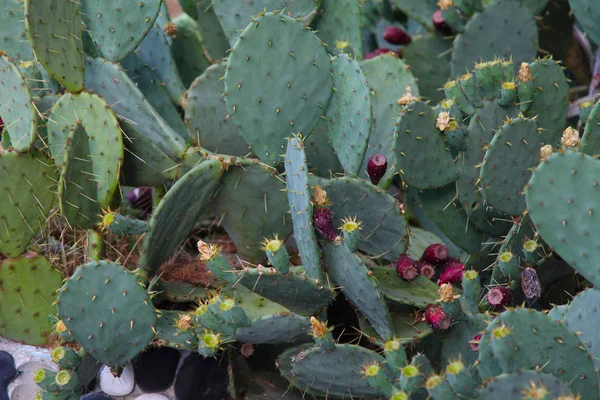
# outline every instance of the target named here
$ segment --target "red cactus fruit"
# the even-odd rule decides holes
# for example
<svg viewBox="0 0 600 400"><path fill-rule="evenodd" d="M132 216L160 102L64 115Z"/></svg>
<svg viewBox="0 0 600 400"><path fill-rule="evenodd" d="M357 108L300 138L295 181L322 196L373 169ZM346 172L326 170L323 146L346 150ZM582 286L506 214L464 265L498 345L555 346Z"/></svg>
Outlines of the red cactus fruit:
<svg viewBox="0 0 600 400"><path fill-rule="evenodd" d="M330 240L334 240L336 236L335 230L333 224L333 219L330 210L324 207L316 207L313 212L313 223L316 230L323 238Z"/></svg>
<svg viewBox="0 0 600 400"><path fill-rule="evenodd" d="M528 267L524 269L521 275L521 283L523 292L526 297L530 299L537 298L541 296L541 287L539 279L535 270L535 269Z"/></svg>
<svg viewBox="0 0 600 400"><path fill-rule="evenodd" d="M436 244L432 244L427 247L424 251L420 260L428 262L435 265L438 265L442 263L447 260L448 256L448 250L446 246L437 242Z"/></svg>
<svg viewBox="0 0 600 400"><path fill-rule="evenodd" d="M445 270L449 268L458 268L464 270L464 264L459 260L455 258L449 257L440 265L441 270Z"/></svg>
<svg viewBox="0 0 600 400"><path fill-rule="evenodd" d="M479 345L482 335L483 334L477 334L479 335L475 335L471 341L469 341L469 346L472 351L477 352L479 351Z"/></svg>
<svg viewBox="0 0 600 400"><path fill-rule="evenodd" d="M432 18L432 22L435 29L439 32L444 34L448 34L452 32L450 28L447 24L442 14L441 10L438 9L433 15Z"/></svg>
<svg viewBox="0 0 600 400"><path fill-rule="evenodd" d="M427 279L431 279L435 276L436 272L435 267L431 264L425 261L421 261L417 263L417 270L419 274L427 278Z"/></svg>
<svg viewBox="0 0 600 400"><path fill-rule="evenodd" d="M404 255L400 255L397 260L396 265L396 270L399 276L403 279L409 281L415 279L418 273L415 261L408 256Z"/></svg>
<svg viewBox="0 0 600 400"><path fill-rule="evenodd" d="M510 304L512 300L512 291L510 288L503 286L495 286L488 292L487 297L489 304L493 306L498 309L502 309L506 306Z"/></svg>
<svg viewBox="0 0 600 400"><path fill-rule="evenodd" d="M365 54L364 59L370 59L380 55L393 52L392 50L385 48L379 48L372 52L370 52Z"/></svg>
<svg viewBox="0 0 600 400"><path fill-rule="evenodd" d="M438 330L446 330L450 327L452 322L448 315L444 311L441 306L435 305L429 305L425 312L425 317L427 322L433 329Z"/></svg>
<svg viewBox="0 0 600 400"><path fill-rule="evenodd" d="M383 35L383 39L389 43L396 45L406 45L410 44L412 40L408 33L401 28L396 26L388 26L384 31Z"/></svg>
<svg viewBox="0 0 600 400"><path fill-rule="evenodd" d="M385 174L387 169L387 160L385 156L381 154L374 154L369 160L367 166L367 171L372 184L377 185L381 179Z"/></svg>
<svg viewBox="0 0 600 400"><path fill-rule="evenodd" d="M448 268L442 272L437 283L440 287L442 284L448 283L453 284L461 281L464 273L464 269L457 267L452 268Z"/></svg>

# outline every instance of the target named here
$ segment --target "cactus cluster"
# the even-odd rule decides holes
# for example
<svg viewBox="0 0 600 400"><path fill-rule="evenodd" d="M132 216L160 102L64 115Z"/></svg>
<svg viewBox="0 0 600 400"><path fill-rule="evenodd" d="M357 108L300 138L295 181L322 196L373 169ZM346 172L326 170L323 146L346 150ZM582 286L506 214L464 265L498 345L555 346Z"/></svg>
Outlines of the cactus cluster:
<svg viewBox="0 0 600 400"><path fill-rule="evenodd" d="M150 346L199 352L203 357L228 357L231 398L303 395L317 398L432 399L584 399L598 398L600 344L597 339L600 282L595 218L600 204L600 102L583 101L578 118L568 119L572 77L581 75L551 56L538 57L544 33L564 23L555 21L554 4L544 0L275 0L233 3L229 0L182 1L184 13L171 18L163 1L7 0L9 11L1 16L4 40L0 41L0 335L34 345L51 345L58 372L39 370L34 380L40 388L37 399L78 399L103 363L118 375L124 366ZM597 17L600 5L584 0L568 0L574 16L595 45L600 45ZM79 241L64 243L61 256L43 249L56 239L49 228L60 219L65 232L78 232ZM74 271L63 265L67 257L64 246L87 245ZM175 279L178 260L186 259L192 267ZM114 256L111 241L121 240L128 253ZM246 360L252 353L269 360L268 366ZM264 384L264 368L276 377Z"/></svg>

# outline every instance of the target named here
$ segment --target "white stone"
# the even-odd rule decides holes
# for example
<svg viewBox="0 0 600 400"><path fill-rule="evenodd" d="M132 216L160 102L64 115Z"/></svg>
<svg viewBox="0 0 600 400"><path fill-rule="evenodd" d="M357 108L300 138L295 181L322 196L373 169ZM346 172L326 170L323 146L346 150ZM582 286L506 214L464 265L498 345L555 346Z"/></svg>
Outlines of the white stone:
<svg viewBox="0 0 600 400"><path fill-rule="evenodd" d="M57 367L54 363L36 360L32 360L18 366L19 375L9 386L9 393L11 400L30 400L34 398L36 393L40 390L40 387L36 385L33 379L36 372L40 369L47 369L53 371L57 371Z"/></svg>
<svg viewBox="0 0 600 400"><path fill-rule="evenodd" d="M103 392L111 396L125 396L131 393L134 389L135 385L134 372L131 363L127 363L124 368L120 377L116 378L111 372L109 367L105 366L100 370L100 387Z"/></svg>
<svg viewBox="0 0 600 400"><path fill-rule="evenodd" d="M142 394L142 395L137 397L136 400L169 400L169 398L164 395L160 394Z"/></svg>

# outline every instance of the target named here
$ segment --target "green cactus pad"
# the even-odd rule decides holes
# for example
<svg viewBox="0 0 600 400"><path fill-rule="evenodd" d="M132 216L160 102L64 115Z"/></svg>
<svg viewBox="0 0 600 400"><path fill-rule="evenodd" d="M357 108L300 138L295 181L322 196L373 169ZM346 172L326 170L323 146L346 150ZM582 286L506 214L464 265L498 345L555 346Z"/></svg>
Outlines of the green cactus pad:
<svg viewBox="0 0 600 400"><path fill-rule="evenodd" d="M107 212L102 217L102 222L101 227L111 234L119 236L138 235L148 232L149 228L148 222L139 219L131 218L117 212Z"/></svg>
<svg viewBox="0 0 600 400"><path fill-rule="evenodd" d="M309 335L311 324L308 318L288 312L289 313L279 313L265 316L252 320L248 327L237 328L234 335L235 339L241 342L259 344L269 344L294 343L312 340Z"/></svg>
<svg viewBox="0 0 600 400"><path fill-rule="evenodd" d="M567 121L569 84L563 70L563 67L557 62L551 59L542 59L530 64L530 68L533 79L533 98L526 112L526 116L531 118L535 117L536 123L541 129L541 138L542 144L560 145L560 140Z"/></svg>
<svg viewBox="0 0 600 400"><path fill-rule="evenodd" d="M480 166L486 153L486 149L492 141L495 131L502 126L507 118L518 118L519 110L516 106L508 107L502 107L494 100L484 102L483 106L471 117L466 138L466 150L459 153L457 161L460 173L457 183L457 192L459 200L470 219L479 229L495 235L500 235L510 229L511 224L493 224L489 222L493 214L488 211L484 204L479 185L480 171Z"/></svg>
<svg viewBox="0 0 600 400"><path fill-rule="evenodd" d="M303 316L313 315L318 310L330 303L334 296L333 290L321 282L312 279L303 274L303 270L292 269L286 274L282 274L274 268L259 266L255 268L246 267L242 270L234 270L228 265L213 263L214 259L207 262L207 265L214 274L222 279L228 278L223 274L228 273L232 275L230 280L237 285L241 285L259 295L277 303L291 311Z"/></svg>
<svg viewBox="0 0 600 400"><path fill-rule="evenodd" d="M461 206L456 199L456 185L452 184L442 188L423 191L418 191L415 189L410 189L407 193L406 201L409 208L423 225L427 229L435 233L441 234L461 249L469 253L474 253L479 251L483 237L481 232L469 222L469 219ZM435 231L439 229L439 233Z"/></svg>
<svg viewBox="0 0 600 400"><path fill-rule="evenodd" d="M571 389L585 398L597 396L598 375L594 369L594 361L576 335L568 330L564 325L539 312L529 309L515 309L517 310L503 312L486 328L491 334L492 349L500 364L507 373L507 367L514 371L524 369L534 369L538 366L544 365L543 370L570 385ZM508 333L504 338L494 333L498 328ZM508 348L510 342L514 342L514 348Z"/></svg>
<svg viewBox="0 0 600 400"><path fill-rule="evenodd" d="M167 300L176 303L185 302L191 302L203 299L206 295L208 289L202 285L199 286L192 283L177 281L178 280L170 281L166 281L162 279L160 281L160 288Z"/></svg>
<svg viewBox="0 0 600 400"><path fill-rule="evenodd" d="M351 54L355 57L362 57L363 48L361 29L361 23L360 19L362 6L360 0L322 0L320 9L315 20L312 24L318 32L318 36L326 42L331 53L342 53Z"/></svg>
<svg viewBox="0 0 600 400"><path fill-rule="evenodd" d="M523 61L528 61L536 56L538 49L538 34L536 24L530 11L522 7L518 3L510 1L489 5L483 12L475 14L465 27L465 31L456 37L452 54L452 76L459 76L472 68L473 64L483 59L491 60L496 57L502 57L507 59L512 58L517 66ZM481 31L487 32L484 36Z"/></svg>
<svg viewBox="0 0 600 400"><path fill-rule="evenodd" d="M600 4L589 0L569 0L569 4L575 17L586 33L596 45L600 44L600 28L597 23L600 18Z"/></svg>
<svg viewBox="0 0 600 400"><path fill-rule="evenodd" d="M526 207L524 190L532 174L531 169L535 168L539 162L540 156L540 135L534 120L520 119L509 120L494 136L483 160L480 172L482 193L484 197L484 201L491 206L508 215L519 215L525 211Z"/></svg>
<svg viewBox="0 0 600 400"><path fill-rule="evenodd" d="M394 338L404 345L419 341L430 335L434 332L430 325L426 321L417 322L417 316L413 308L393 303L388 304L388 305L392 318L394 333ZM359 327L361 332L369 337L369 340L373 341L379 346L383 347L385 342L370 325L364 316L359 315ZM389 357L388 364L390 364Z"/></svg>
<svg viewBox="0 0 600 400"><path fill-rule="evenodd" d="M192 169L177 181L165 195L154 212L150 221L150 230L145 238L140 265L153 273L166 261L185 240L190 232L196 224L199 216L205 211L210 200L218 188L223 172L221 162L216 159L210 159L202 162Z"/></svg>
<svg viewBox="0 0 600 400"><path fill-rule="evenodd" d="M333 214L335 227L340 227L342 218L355 217L362 222L359 238L358 249L362 252L388 260L394 260L406 251L408 240L408 227L404 216L395 200L388 192L384 191L361 179L342 177L324 181L322 186L326 191L332 203L329 207Z"/></svg>
<svg viewBox="0 0 600 400"><path fill-rule="evenodd" d="M567 262L576 270L596 286L600 285L600 274L596 263L600 256L597 244L598 238L595 227L595 218L598 214L595 207L600 201L600 187L596 181L600 171L600 161L578 152L567 151L563 154L556 153L549 157L537 168L532 177L526 195L528 209L532 220L540 236Z"/></svg>
<svg viewBox="0 0 600 400"><path fill-rule="evenodd" d="M221 58L225 57L226 53L229 48L229 43L224 33L218 18L215 13L210 0L197 0L196 2L197 12L198 26L205 45L204 48L210 58L210 62L218 62Z"/></svg>
<svg viewBox="0 0 600 400"><path fill-rule="evenodd" d="M28 254L18 258L10 259L5 259L0 262L0 335L11 339L31 345L47 345L52 327L47 316L56 314L56 308L54 304L56 292L62 284L62 277L60 273L52 268L50 262L47 258L33 254Z"/></svg>
<svg viewBox="0 0 600 400"><path fill-rule="evenodd" d="M372 278L369 270L361 259L355 254L350 251L344 243L335 243L331 241L322 241L324 257L327 267L327 271L333 281L339 285L346 298L357 307L360 312L368 319L371 325L384 340L392 339L393 333L392 320L380 290L377 280Z"/></svg>
<svg viewBox="0 0 600 400"><path fill-rule="evenodd" d="M182 97L186 89L183 84L168 42L164 27L159 25L159 20L157 19L153 26L133 53L138 57L155 72L160 82L168 93L173 103L180 105Z"/></svg>
<svg viewBox="0 0 600 400"><path fill-rule="evenodd" d="M123 144L121 132L115 116L105 102L98 96L86 93L75 95L68 93L60 97L53 107L47 123L49 149L57 165L63 167L59 189L62 210L71 223L90 229L97 222L101 210L108 207L117 188L120 168L123 161ZM80 126L79 130L73 130L76 125Z"/></svg>
<svg viewBox="0 0 600 400"><path fill-rule="evenodd" d="M400 304L405 304L420 307L424 307L435 302L439 297L438 293L439 287L432 281L420 275L414 280L409 282L400 278L396 272L394 264L389 266L373 267L371 270L381 292L388 299Z"/></svg>
<svg viewBox="0 0 600 400"><path fill-rule="evenodd" d="M353 175L359 174L369 139L371 128L372 115L370 90L367 84L365 75L357 61L344 54L340 54L332 59L334 83L335 88L325 112L324 119L320 121L314 132L308 139L309 140L316 135L326 135L332 146L346 173ZM309 157L311 152L307 151Z"/></svg>
<svg viewBox="0 0 600 400"><path fill-rule="evenodd" d="M329 351L324 350L317 346L307 349L302 347L294 351L288 351L280 357L295 355L290 363L293 376L292 384L302 390L310 389L319 392L323 392L329 395L347 399L351 399L375 397L382 395L380 391L368 383L361 373L362 367L375 362L379 363L383 373L387 375L390 382L393 378L391 370L385 363L385 359L375 352L353 345L342 344L335 346L335 350ZM280 368L286 366L280 360Z"/></svg>
<svg viewBox="0 0 600 400"><path fill-rule="evenodd" d="M0 193L0 218L1 222L0 237L0 254L10 257L16 257L24 252L32 239L44 224L53 204L58 178L51 159L38 151L32 150L28 154L9 151L0 152L0 168L3 172L2 181L2 189Z"/></svg>
<svg viewBox="0 0 600 400"><path fill-rule="evenodd" d="M292 138L288 142L284 165L286 173L286 189L294 231L294 238L298 248L303 265L309 277L315 279L323 280L323 276L320 261L320 251L315 231L312 224L313 214L313 208L310 190L308 183L308 174L305 156L304 145L300 138Z"/></svg>
<svg viewBox="0 0 600 400"><path fill-rule="evenodd" d="M389 169L381 182L391 181L393 175L396 171L391 167L396 163L393 149L394 145L390 139L400 108L397 101L407 93L406 87L409 86L413 96L419 97L419 90L415 79L404 62L393 55L385 54L362 62L362 66L373 94L372 100L373 114L372 129L367 150L360 171L361 177L368 180L367 169L368 160L375 154L383 154L387 159Z"/></svg>
<svg viewBox="0 0 600 400"><path fill-rule="evenodd" d="M29 90L24 77L17 67L3 54L0 58L0 102L3 106L0 110L0 116L4 123L4 128L10 137L11 144L14 149L18 151L27 151L36 139L36 133L38 120L38 116L32 100L31 94Z"/></svg>
<svg viewBox="0 0 600 400"><path fill-rule="evenodd" d="M593 357L596 368L600 367L600 360L598 356L600 352L599 336L595 333L598 332L598 325L600 321L596 317L598 310L597 306L600 301L600 291L593 289L588 289L578 294L573 300L567 308L562 310L556 307L552 310L558 309L556 312L564 311L561 319L565 326L572 332L576 333L586 349Z"/></svg>
<svg viewBox="0 0 600 400"><path fill-rule="evenodd" d="M567 396L572 395L568 385L562 382L555 377L545 373L534 371L519 371L512 373L508 373L502 374L494 378L484 386L479 389L478 400L503 400L513 398L517 393L523 396L522 399L531 398L544 389L545 396L554 396L551 398L558 398L558 396ZM526 397L526 393L530 393L532 397Z"/></svg>
<svg viewBox="0 0 600 400"><path fill-rule="evenodd" d="M283 314L291 312L288 309L277 303L257 294L243 286L237 285L228 285L221 290L221 294L232 298L235 300L235 304L243 308L248 317L253 320L263 317L275 314Z"/></svg>
<svg viewBox="0 0 600 400"><path fill-rule="evenodd" d="M502 374L503 372L493 352L490 331L487 329L480 333L483 335L480 339L478 347L478 357L477 368L482 379L486 380Z"/></svg>
<svg viewBox="0 0 600 400"><path fill-rule="evenodd" d="M444 367L452 360L459 358L467 365L471 365L476 362L478 358L478 354L470 349L469 344L473 337L482 332L490 322L491 318L484 314L473 314L473 315L460 321L455 321L448 335L443 339L441 347L442 358Z"/></svg>
<svg viewBox="0 0 600 400"><path fill-rule="evenodd" d="M593 107L585 127L585 129L581 138L581 144L579 150L583 153L592 156L600 154L600 101L597 101Z"/></svg>
<svg viewBox="0 0 600 400"><path fill-rule="evenodd" d="M305 25L310 24L317 12L320 0L296 0L291 2L284 0L273 1L271 0L257 0L250 2L238 3L233 0L212 0L211 3L215 13L232 48L237 43L238 37L246 35L242 31L246 29L256 16L260 16L265 13L264 10L281 10L282 14L300 21ZM232 7L235 7L235 13L231 13Z"/></svg>
<svg viewBox="0 0 600 400"><path fill-rule="evenodd" d="M210 64L203 51L203 45L202 38L198 29L198 24L189 14L183 13L173 18L172 22L176 25L177 33L172 44L171 49L177 68L181 75L182 82L185 87L189 87L196 77L200 76Z"/></svg>
<svg viewBox="0 0 600 400"><path fill-rule="evenodd" d="M82 35L82 6L80 2L69 1L25 0L25 16L27 27L27 36L36 56L36 58L55 79L68 90L76 93L84 90L85 70Z"/></svg>
<svg viewBox="0 0 600 400"><path fill-rule="evenodd" d="M191 140L185 124L176 105L172 102L166 89L162 84L161 81L151 66L145 64L136 54L132 54L119 63L126 71L129 77L150 104L175 132L181 136L186 142Z"/></svg>
<svg viewBox="0 0 600 400"><path fill-rule="evenodd" d="M332 66L326 51L319 38L300 21L277 13L268 13L254 19L242 34L243 38L234 47L229 57L225 74L225 98L232 121L240 130L241 134L254 152L261 160L270 165L281 165L285 138L291 137L292 133L310 134L319 121L331 96L333 81L331 72ZM267 77L264 79L256 79L257 76Z"/></svg>
<svg viewBox="0 0 600 400"><path fill-rule="evenodd" d="M111 367L121 367L144 349L154 337L157 318L150 298L136 276L121 266L111 262L99 261L81 265L63 286L58 295L58 314L75 338L87 352L99 361Z"/></svg>
<svg viewBox="0 0 600 400"><path fill-rule="evenodd" d="M27 38L26 29L26 25L24 17L24 5L22 0L7 0L3 3L4 9L0 16L0 24L3 28L3 34L1 48L14 62L34 60L35 56Z"/></svg>
<svg viewBox="0 0 600 400"><path fill-rule="evenodd" d="M410 66L412 74L418 82L420 94L435 103L441 101L444 97L444 93L439 90L447 81L451 74L450 67L452 41L436 33L431 33L426 35L417 37L407 46L403 49L403 60ZM420 3L426 3L426 1L421 1ZM431 15L428 20L431 21Z"/></svg>
<svg viewBox="0 0 600 400"><path fill-rule="evenodd" d="M267 259L260 245L264 238L277 234L282 240L292 232L292 225L287 214L289 207L286 194L283 190L286 186L279 178L275 169L260 163L256 160L244 159L237 165L232 166L224 176L223 183L216 196L211 202L211 209L217 217L237 248L238 254L243 260L250 262L258 262Z"/></svg>
<svg viewBox="0 0 600 400"><path fill-rule="evenodd" d="M108 0L104 2L86 1L82 3L83 20L93 40L102 54L110 61L120 61L133 52L152 27L158 15L162 0L145 0L137 2L130 2L124 3L119 0Z"/></svg>
<svg viewBox="0 0 600 400"><path fill-rule="evenodd" d="M413 18L428 29L433 30L432 16L438 8L437 4L437 0L423 0L419 1L409 0L391 0L392 4L399 8L404 13Z"/></svg>
<svg viewBox="0 0 600 400"><path fill-rule="evenodd" d="M183 138L174 131L145 99L143 95L118 64L101 59L88 59L86 67L86 88L94 90L96 94L101 95L112 110L120 118L122 127L126 135L124 142L126 149L123 172L125 182L133 186L157 185L174 178L176 166L187 146Z"/></svg>
<svg viewBox="0 0 600 400"><path fill-rule="evenodd" d="M68 138L69 145L64 155L64 163L61 169L58 191L59 201L61 213L66 217L70 224L85 229L93 229L100 221L102 210L94 192L97 186L97 182L93 165L90 143L87 139L87 132L80 123L70 127L70 134ZM111 179L116 184L118 175Z"/></svg>
<svg viewBox="0 0 600 400"><path fill-rule="evenodd" d="M458 170L450 152L447 148L440 130L436 126L436 116L433 108L427 104L420 101L415 101L406 105L402 110L397 122L394 132L394 139L397 165L402 179L407 185L419 189L428 189L442 187L455 181L458 177Z"/></svg>
<svg viewBox="0 0 600 400"><path fill-rule="evenodd" d="M158 346L164 346L174 348L180 350L186 350L195 351L198 345L198 339L194 330L191 324L189 329L183 330L178 329L177 325L177 321L187 314L185 313L166 310L159 310L156 322L156 338L154 344Z"/></svg>
<svg viewBox="0 0 600 400"><path fill-rule="evenodd" d="M209 66L204 73L194 80L187 92L182 103L185 113L185 121L189 134L198 145L210 151L237 156L245 156L250 153L248 146L229 117L225 101L222 96L224 90L224 83L222 78L225 72L226 64L220 63Z"/></svg>

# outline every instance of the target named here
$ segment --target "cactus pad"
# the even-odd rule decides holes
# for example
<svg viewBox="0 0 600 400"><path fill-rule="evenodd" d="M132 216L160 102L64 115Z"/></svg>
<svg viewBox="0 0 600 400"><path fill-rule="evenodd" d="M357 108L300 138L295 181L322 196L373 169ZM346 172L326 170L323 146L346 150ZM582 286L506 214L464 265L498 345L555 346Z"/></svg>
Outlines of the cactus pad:
<svg viewBox="0 0 600 400"><path fill-rule="evenodd" d="M597 304L599 304L600 298L600 291L593 289L587 289L577 295L566 309L563 309L564 313L561 319L565 326L572 332L576 333L586 349L593 357L594 363L596 367L600 366L600 360L598 356L600 353L600 339L596 333L598 330L599 319L597 318L598 310ZM554 306L553 310L557 309L561 309Z"/></svg>
<svg viewBox="0 0 600 400"><path fill-rule="evenodd" d="M339 227L343 218L356 217L362 224L359 237L358 249L362 252L388 260L394 260L406 251L408 240L408 228L404 216L395 200L389 193L382 190L365 181L359 179L342 177L326 181L322 184L332 203L330 208L334 216L334 226Z"/></svg>
<svg viewBox="0 0 600 400"><path fill-rule="evenodd" d="M22 0L7 0L3 3L4 9L0 16L0 24L3 28L2 49L7 55L11 59L16 62L34 60L35 58L33 51L30 44L27 39L26 28L24 17L24 5Z"/></svg>
<svg viewBox="0 0 600 400"><path fill-rule="evenodd" d="M375 153L383 154L387 159L390 166L394 165L395 159L393 148L393 143L390 139L394 131L394 125L398 116L399 107L398 100L407 94L407 85L413 96L418 97L419 91L416 81L406 64L395 56L386 54L364 61L362 66L373 94L372 100L373 112L373 118L371 135L369 139L369 143L360 171L362 177L367 179L367 162ZM389 182L395 171L390 167L381 182Z"/></svg>
<svg viewBox="0 0 600 400"><path fill-rule="evenodd" d="M33 103L32 98L24 77L17 67L3 54L0 58L0 104L2 104L0 111L0 115L4 124L4 128L8 133L13 148L18 151L27 151L36 139L36 133L38 120L38 116Z"/></svg>
<svg viewBox="0 0 600 400"><path fill-rule="evenodd" d="M483 59L494 59L495 57L512 58L517 66L524 61L528 61L536 56L538 49L538 34L536 24L530 11L522 7L516 2L509 1L489 5L483 12L475 14L465 27L465 31L456 37L452 54L452 76L459 76L472 68L473 64ZM482 30L487 33L482 35Z"/></svg>
<svg viewBox="0 0 600 400"><path fill-rule="evenodd" d="M520 215L526 208L524 190L532 174L531 169L539 164L540 154L540 135L533 120L519 119L509 120L494 136L484 158L480 171L482 193L484 197L484 201L491 206L508 215Z"/></svg>
<svg viewBox="0 0 600 400"><path fill-rule="evenodd" d="M58 314L74 337L94 358L110 367L121 367L144 349L154 337L156 326L156 315L150 298L136 276L121 266L111 262L99 261L81 265L63 286L58 295Z"/></svg>
<svg viewBox="0 0 600 400"><path fill-rule="evenodd" d="M577 20L584 30L586 34L590 36L591 40L598 45L600 44L600 30L597 22L600 18L600 4L594 1L586 0L569 0L569 4Z"/></svg>
<svg viewBox="0 0 600 400"><path fill-rule="evenodd" d="M373 327L384 340L392 339L393 333L392 320L383 297L380 293L377 280L372 278L369 270L360 258L349 250L345 243L336 243L329 241L323 241L324 252L324 258L327 265L327 271L333 280L340 286L342 291L349 301L356 306L361 313L367 318Z"/></svg>
<svg viewBox="0 0 600 400"><path fill-rule="evenodd" d="M241 342L261 344L269 344L290 343L306 341L310 340L309 332L311 324L308 318L288 312L289 313L278 313L253 319L248 327L237 328L234 335L235 339Z"/></svg>
<svg viewBox="0 0 600 400"><path fill-rule="evenodd" d="M16 257L24 252L32 239L45 221L53 204L57 180L56 171L51 160L42 153L32 150L28 154L5 151L0 154L0 169L3 173L0 195L0 221L0 254L11 257Z"/></svg>
<svg viewBox="0 0 600 400"><path fill-rule="evenodd" d="M541 393L541 389L545 395L554 398L568 398L567 396L572 395L568 385L551 375L545 373L534 371L519 371L512 373L505 373L493 378L490 382L480 389L477 399L482 400L502 400L514 397L518 393L523 395L522 399L529 398L536 398L536 393ZM531 397L525 397L527 393L531 393Z"/></svg>
<svg viewBox="0 0 600 400"><path fill-rule="evenodd" d="M372 115L370 90L367 84L365 75L357 61L344 54L332 58L334 84L335 90L325 111L324 119L320 121L312 136L325 133L330 142L346 173L354 175L359 174L366 150L371 130Z"/></svg>
<svg viewBox="0 0 600 400"><path fill-rule="evenodd" d="M27 26L27 35L37 59L56 80L68 90L75 93L80 92L84 89L84 82L85 78L82 33L82 18L81 3L76 1L44 0L25 0L25 15Z"/></svg>
<svg viewBox="0 0 600 400"><path fill-rule="evenodd" d="M52 268L48 259L34 254L28 254L17 258L0 261L0 335L18 341L33 345L47 345L52 326L47 317L56 313L56 308L54 304L56 292L62 284L62 277L60 273Z"/></svg>
<svg viewBox="0 0 600 400"><path fill-rule="evenodd" d="M579 150L584 153L593 156L600 154L600 101L597 101L593 107L586 123L584 132L581 138L581 145Z"/></svg>
<svg viewBox="0 0 600 400"><path fill-rule="evenodd" d="M361 369L368 364L379 363L382 369L381 373L386 374L391 381L393 376L383 357L374 352L358 346L344 345L336 345L334 350L326 351L317 346L304 350L298 349L295 353L290 350L282 355L282 357L294 354L291 364L291 373L295 376L291 383L302 390L309 389L326 393L330 396L352 399L368 397L376 397L382 394L379 390L369 384L361 374ZM280 366L285 365L280 360Z"/></svg>
<svg viewBox="0 0 600 400"><path fill-rule="evenodd" d="M438 293L439 287L432 281L422 276L418 276L415 280L408 282L400 278L393 266L384 266L380 267L372 267L371 270L381 292L388 299L400 304L404 304L419 307L424 307L435 302L439 297Z"/></svg>
<svg viewBox="0 0 600 400"><path fill-rule="evenodd" d="M458 177L458 171L450 151L446 148L446 144L440 131L436 126L436 116L433 108L421 101L414 101L406 105L398 118L394 133L397 168L403 181L408 185L420 189L428 189L441 187L455 181Z"/></svg>
<svg viewBox="0 0 600 400"><path fill-rule="evenodd" d="M537 125L542 128L541 135L542 144L552 144L553 146L559 144L562 133L566 124L568 108L568 97L569 83L566 78L562 66L557 62L551 59L541 59L531 64L530 68L534 83L533 98L527 110L526 115L531 118L535 117Z"/></svg>
<svg viewBox="0 0 600 400"><path fill-rule="evenodd" d="M544 365L544 372L552 375L569 385L572 390L586 398L597 396L598 376L594 369L594 362L576 335L568 330L564 325L537 311L525 309L518 309L511 311L507 311L499 315L487 328L490 333L493 352L505 372L510 372L523 369L534 369L538 366Z"/></svg>
<svg viewBox="0 0 600 400"><path fill-rule="evenodd" d="M186 318L186 314L181 312L164 310L161 310L157 318L156 329L157 330L155 344L158 346L164 346L174 348L180 350L189 350L194 351L198 346L198 339L191 323L189 329L179 329L185 327L180 325L178 329L178 320L179 321Z"/></svg>
<svg viewBox="0 0 600 400"><path fill-rule="evenodd" d="M600 187L597 181L600 171L600 161L578 152L567 151L563 154L556 153L549 157L537 168L532 177L526 195L528 209L532 220L540 236L567 262L582 275L596 286L600 285L600 271L596 261L600 259L600 250L597 245L598 240L595 219L598 215L596 205L600 203Z"/></svg>
<svg viewBox="0 0 600 400"><path fill-rule="evenodd" d="M104 2L86 1L82 3L83 20L93 40L103 55L110 61L120 61L133 52L152 27L158 15L162 0L145 0L137 2L130 2L124 3L119 0L109 0Z"/></svg>
<svg viewBox="0 0 600 400"><path fill-rule="evenodd" d="M200 76L210 64L203 50L203 45L202 38L198 30L198 24L189 14L183 13L175 17L171 20L175 25L177 30L177 34L173 41L171 48L174 60L181 75L181 79L184 87L188 88L195 78Z"/></svg>
<svg viewBox="0 0 600 400"><path fill-rule="evenodd" d="M300 256L304 267L309 277L322 280L323 276L321 268L320 257L320 251L312 221L313 217L313 205L311 199L311 195L308 183L308 174L305 157L304 145L300 138L291 138L288 143L284 164L286 175L286 189L294 231L294 237L299 250Z"/></svg>
<svg viewBox="0 0 600 400"><path fill-rule="evenodd" d="M322 0L320 9L317 16L312 24L318 32L318 36L325 41L328 45L330 52L335 53L343 52L347 54L351 54L355 57L361 57L363 45L361 31L361 13L362 5L359 0Z"/></svg>
<svg viewBox="0 0 600 400"><path fill-rule="evenodd" d="M206 206L217 189L223 172L221 163L216 158L202 162L192 169L176 182L160 202L153 214L150 224L150 231L145 238L142 257L139 264L150 271L155 272L175 251L185 240L191 230L196 224L201 213L206 210Z"/></svg>
<svg viewBox="0 0 600 400"><path fill-rule="evenodd" d="M225 72L226 63L212 64L203 74L196 78L186 93L183 105L185 112L185 121L190 135L199 145L208 150L236 156L244 156L249 154L248 146L231 120L228 116L226 104L222 96L225 89L222 78Z"/></svg>
<svg viewBox="0 0 600 400"><path fill-rule="evenodd" d="M260 261L266 258L260 246L265 237L278 234L280 238L285 238L292 232L292 226L287 215L288 207L287 196L283 191L285 185L276 174L275 169L260 163L256 160L245 159L230 168L224 176L222 186L211 202L211 208L218 218L237 248L239 256L248 262Z"/></svg>
<svg viewBox="0 0 600 400"><path fill-rule="evenodd" d="M241 134L254 152L261 160L270 165L281 165L285 138L290 137L293 131L308 135L317 124L327 105L332 92L331 62L319 38L309 29L305 29L303 23L285 15L276 13L267 13L254 19L242 34L243 38L234 47L229 57L225 77L225 87L227 107L233 121L239 128ZM256 79L257 76L267 77L264 79Z"/></svg>

